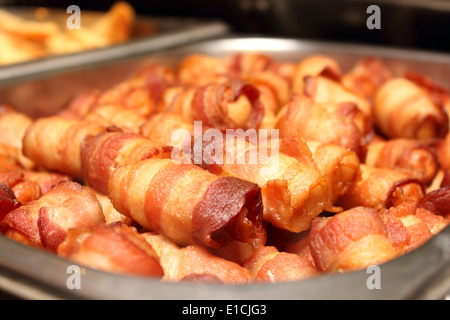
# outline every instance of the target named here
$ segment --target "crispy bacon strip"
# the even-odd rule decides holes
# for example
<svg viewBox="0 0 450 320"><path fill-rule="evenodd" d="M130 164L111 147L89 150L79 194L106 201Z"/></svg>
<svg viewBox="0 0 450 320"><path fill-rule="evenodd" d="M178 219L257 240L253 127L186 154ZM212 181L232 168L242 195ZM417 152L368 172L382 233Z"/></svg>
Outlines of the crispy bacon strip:
<svg viewBox="0 0 450 320"><path fill-rule="evenodd" d="M194 245L189 245L185 247L181 247L177 245L164 236L146 232L141 235L155 250L164 271L164 275L163 280L170 281L179 281L184 280L209 282L207 277L205 280L204 276L211 276L214 281L218 280L222 283L229 284L242 284L251 282L249 271L236 263L217 256L211 253L202 246Z"/></svg>
<svg viewBox="0 0 450 320"><path fill-rule="evenodd" d="M279 137L282 138L300 134L307 140L312 140L327 143L332 143L342 147L359 153L362 140L364 134L353 116L359 113L357 107L319 104L314 102L309 98L304 95L293 95L291 100L280 112L275 128L279 130Z"/></svg>
<svg viewBox="0 0 450 320"><path fill-rule="evenodd" d="M239 177L257 184L261 187L264 206L264 219L278 227L295 232L299 232L309 228L312 219L320 213L327 204L328 196L328 182L317 170L306 163L284 154L269 144L251 143L244 138L238 136L232 139L225 139L220 135L209 141L201 137L195 139L193 144L192 161L218 175ZM203 155L202 159L197 159L195 155Z"/></svg>
<svg viewBox="0 0 450 320"><path fill-rule="evenodd" d="M162 111L171 111L181 114L188 122L197 121L202 121L202 125L206 127L212 127L220 129L251 128L257 128L261 123L264 113L264 107L260 100L260 94L256 87L246 82L239 80L232 80L222 83L212 83L199 87L180 87L172 89L166 92L165 104Z"/></svg>
<svg viewBox="0 0 450 320"><path fill-rule="evenodd" d="M393 196L394 191L398 188L402 190L405 196L418 202L424 195L424 185L416 179L411 178L407 173L393 169L383 168L379 168L361 164L361 179L351 186L351 188L344 195L340 197L337 203L345 209L349 209L356 206L363 206L375 208L389 207L392 206Z"/></svg>
<svg viewBox="0 0 450 320"><path fill-rule="evenodd" d="M122 274L130 274L149 277L155 277L160 278L165 274L159 263L159 259L155 251L151 245L140 236L135 229L120 223L100 225L92 229L70 229L66 238L58 247L57 254L62 257L90 267L110 272Z"/></svg>
<svg viewBox="0 0 450 320"><path fill-rule="evenodd" d="M397 256L397 254L387 236L386 230L378 212L374 208L359 207L355 207L351 209L337 214L331 217L321 217L314 220L309 236L310 238L310 249L316 268L322 272L337 272L357 270L362 269L368 266L385 262Z"/></svg>
<svg viewBox="0 0 450 320"><path fill-rule="evenodd" d="M55 116L36 119L26 131L23 140L23 153L38 165L47 169L69 175L77 179L82 179L80 150L82 141L86 136L95 134L105 130L103 126L94 122L81 121Z"/></svg>
<svg viewBox="0 0 450 320"><path fill-rule="evenodd" d="M22 139L27 129L32 124L32 119L24 114L7 105L0 105L0 155L12 157L14 159L23 167L27 169L32 169L34 166L34 162L24 155L22 151Z"/></svg>
<svg viewBox="0 0 450 320"><path fill-rule="evenodd" d="M99 133L95 135L86 137L82 142L80 152L82 176L84 182L99 192L104 194L108 194L108 182L114 171L120 165L136 163L141 160L154 157L161 158L170 158L172 149L170 146L154 143L150 140L138 134L130 132L124 132L120 130L107 130Z"/></svg>
<svg viewBox="0 0 450 320"><path fill-rule="evenodd" d="M435 103L428 93L413 82L405 78L401 78L397 77L389 80L378 90L374 102L374 110L373 114L375 123L384 134L390 138L403 138L418 139L441 138L445 136L448 131L448 116L441 105Z"/></svg>
<svg viewBox="0 0 450 320"><path fill-rule="evenodd" d="M279 252L278 249L272 246L266 246L261 248L246 261L244 262L243 266L251 271L253 281L260 282L276 282L300 280L310 278L318 275L319 273L309 260L292 253L283 252Z"/></svg>
<svg viewBox="0 0 450 320"><path fill-rule="evenodd" d="M365 160L365 164L376 167L385 168L390 168L398 170L402 170L410 174L410 176L426 184L432 181L436 174L439 168L439 162L432 148L418 140L396 138L398 139L382 140L370 143L367 147L367 151Z"/></svg>
<svg viewBox="0 0 450 320"><path fill-rule="evenodd" d="M109 181L108 194L115 208L121 213L130 217L142 226L152 231L165 236L179 245L196 244L213 248L217 248L234 239L246 243L255 243L259 245L260 239L265 237L265 230L262 224L262 203L260 189L257 185L237 178L229 177L218 177L194 165L188 164L178 164L170 159L159 159L153 158L117 168Z"/></svg>
<svg viewBox="0 0 450 320"><path fill-rule="evenodd" d="M88 228L105 222L101 207L94 193L90 188L82 186L75 182L69 181L63 181L54 187L38 199L27 203L8 213L2 222L2 232L8 237L23 243L55 252L59 244L64 240L68 230L71 228Z"/></svg>

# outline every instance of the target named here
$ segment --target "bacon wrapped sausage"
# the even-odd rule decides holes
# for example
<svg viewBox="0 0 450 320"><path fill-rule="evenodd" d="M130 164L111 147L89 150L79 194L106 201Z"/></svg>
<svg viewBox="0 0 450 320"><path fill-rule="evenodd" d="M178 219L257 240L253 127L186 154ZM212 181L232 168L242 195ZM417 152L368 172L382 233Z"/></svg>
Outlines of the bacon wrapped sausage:
<svg viewBox="0 0 450 320"><path fill-rule="evenodd" d="M191 141L191 137L194 133L194 124L185 120L181 115L173 112L160 112L150 117L140 126L139 131L140 134L154 142L168 145L182 149L183 145Z"/></svg>
<svg viewBox="0 0 450 320"><path fill-rule="evenodd" d="M435 103L428 93L413 82L405 78L401 78L397 77L389 80L379 89L375 97L373 114L375 123L382 132L389 138L398 138L421 139L440 138L444 137L448 131L448 117L442 106Z"/></svg>
<svg viewBox="0 0 450 320"><path fill-rule="evenodd" d="M303 92L294 91L309 97L314 101L318 103L334 104L349 103L355 104L362 113L368 116L372 115L372 107L366 99L358 94L346 88L340 83L333 80L327 77L318 75L320 76L309 76L304 79Z"/></svg>
<svg viewBox="0 0 450 320"><path fill-rule="evenodd" d="M23 204L33 200L37 199L42 195L42 191L39 184L27 178L22 170L18 169L13 169L11 170L0 167L0 181L9 187L13 192L17 201Z"/></svg>
<svg viewBox="0 0 450 320"><path fill-rule="evenodd" d="M316 268L322 272L335 272L350 271L362 269L374 264L379 264L387 261L397 256L396 252L388 238L384 224L378 212L374 208L359 207L355 207L351 209L337 214L331 217L319 217L314 220L309 236L310 241L309 244L311 252Z"/></svg>
<svg viewBox="0 0 450 320"><path fill-rule="evenodd" d="M113 224L102 224L94 228L78 229L70 229L65 240L58 247L57 254L62 257L90 267L105 271L117 273L161 278L164 274L164 272L160 265L158 256L152 246L146 241L141 236L135 229L120 223Z"/></svg>
<svg viewBox="0 0 450 320"><path fill-rule="evenodd" d="M13 191L8 185L3 182L0 182L0 223L6 215L11 211L21 206L21 203L17 200L15 195ZM0 229L1 231L1 227L0 225Z"/></svg>
<svg viewBox="0 0 450 320"><path fill-rule="evenodd" d="M117 168L109 182L108 195L116 209L121 213L132 218L138 223L149 230L165 236L179 245L197 244L208 247L217 248L234 239L246 243L250 243L258 247L265 241L265 230L262 224L262 204L260 188L255 184L233 177L218 177L194 165L188 164L178 164L170 159L157 159L153 158Z"/></svg>
<svg viewBox="0 0 450 320"><path fill-rule="evenodd" d="M423 183L402 171L386 168L378 168L362 164L360 165L361 173L361 179L351 186L347 192L339 198L337 204L347 209L357 206L363 206L377 208L389 208L392 204L394 191L398 188L401 189L405 196L414 200L418 201L423 197L425 192Z"/></svg>
<svg viewBox="0 0 450 320"><path fill-rule="evenodd" d="M304 87L305 83L305 80L307 77L324 76L335 81L339 81L341 79L342 73L339 63L334 59L328 56L320 54L309 56L303 59L297 64L293 78L293 92L299 94L303 94L305 89Z"/></svg>
<svg viewBox="0 0 450 320"><path fill-rule="evenodd" d="M300 134L307 140L312 140L327 143L332 143L355 152L359 153L363 137L363 133L354 118L359 112L356 106L347 104L335 105L328 105L315 103L309 98L303 95L294 95L291 100L280 112L275 128L279 130L279 137L282 138Z"/></svg>
<svg viewBox="0 0 450 320"><path fill-rule="evenodd" d="M37 165L45 168L48 170L52 170L69 175L80 180L82 179L81 162L80 151L82 142L86 136L95 134L105 130L103 126L95 122L81 121L55 116L37 119L32 123L25 133L23 140L23 152L28 157Z"/></svg>
<svg viewBox="0 0 450 320"><path fill-rule="evenodd" d="M0 105L0 155L11 157L17 161L23 168L30 169L34 167L34 162L24 155L22 151L22 139L26 131L32 122L31 118L17 111L12 107L4 105Z"/></svg>
<svg viewBox="0 0 450 320"><path fill-rule="evenodd" d="M333 144L317 142L318 141L308 141L307 145L312 150L313 158L317 165L320 172L329 180L328 184L329 188L328 197L329 197L327 210L332 212L336 210L340 211L341 209L334 206L338 199L346 193L360 178L360 161L356 153Z"/></svg>
<svg viewBox="0 0 450 320"><path fill-rule="evenodd" d="M146 118L134 111L128 109L124 107L117 105L110 105L104 104L96 107L92 109L85 115L81 119L85 121L96 122L106 127L114 126L119 128L125 131L138 133L140 125L145 122Z"/></svg>
<svg viewBox="0 0 450 320"><path fill-rule="evenodd" d="M170 158L172 147L155 143L150 140L138 134L130 132L124 132L120 130L107 130L94 135L88 136L82 141L80 152L82 176L83 181L97 191L104 194L108 194L108 184L109 180L116 168L122 165L135 163L141 160L154 157L161 158Z"/></svg>
<svg viewBox="0 0 450 320"><path fill-rule="evenodd" d="M199 165L218 175L238 177L257 184L261 187L264 206L264 219L277 227L295 232L299 232L309 228L312 219L320 213L326 205L328 200L328 182L316 169L297 159L286 155L273 148L268 144L264 145L251 143L244 138L238 136L232 139L226 139L221 135L210 141L200 138L195 139L193 145L193 151L191 155L194 163ZM202 159L198 160L195 155L203 155Z"/></svg>
<svg viewBox="0 0 450 320"><path fill-rule="evenodd" d="M426 184L432 181L439 168L439 163L437 158L431 147L418 140L397 138L398 139L380 140L368 144L364 163L371 166L383 168L390 168L407 172L412 177Z"/></svg>
<svg viewBox="0 0 450 320"><path fill-rule="evenodd" d="M231 284L242 284L251 282L250 272L236 263L219 257L211 253L203 247L194 244L183 247L178 246L167 238L161 235L146 232L141 235L155 250L164 271L164 275L163 280L170 281L175 281L190 280L199 281L209 280L204 276L211 276L214 281L218 280L222 283Z"/></svg>
<svg viewBox="0 0 450 320"><path fill-rule="evenodd" d="M10 212L6 215L1 223L2 233L8 237L29 245L46 249L50 251L55 252L58 246L65 238L69 229L79 227L88 228L105 223L105 220L99 203L94 192L90 188L82 186L75 182L69 181L63 181L36 200L29 202Z"/></svg>
<svg viewBox="0 0 450 320"><path fill-rule="evenodd" d="M319 273L308 259L302 258L296 254L284 252L279 252L274 246L266 246L261 248L255 253L248 260L244 262L243 266L251 271L253 281L260 282L276 282L300 280L317 276Z"/></svg>
<svg viewBox="0 0 450 320"><path fill-rule="evenodd" d="M387 67L382 60L371 56L362 59L357 62L350 71L342 75L341 82L343 86L355 92L364 97L371 103L373 103L374 98L380 87L394 76L392 72Z"/></svg>

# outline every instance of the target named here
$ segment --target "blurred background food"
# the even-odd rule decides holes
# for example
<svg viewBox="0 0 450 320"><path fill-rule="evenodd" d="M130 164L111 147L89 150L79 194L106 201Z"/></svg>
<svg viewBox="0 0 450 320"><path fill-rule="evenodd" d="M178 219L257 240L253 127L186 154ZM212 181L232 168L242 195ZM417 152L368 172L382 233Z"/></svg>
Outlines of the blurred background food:
<svg viewBox="0 0 450 320"><path fill-rule="evenodd" d="M133 6L126 2L117 1L105 10L95 11L80 11L80 28L69 28L69 24L76 20L68 20L75 11L67 10L60 8L38 6L34 7L16 5L11 7L5 6L0 9L0 65L15 63L54 55L71 53L105 47L116 44L122 43L145 34L147 36L153 34L155 28L148 20L146 28L142 28L142 23L138 24Z"/></svg>
<svg viewBox="0 0 450 320"><path fill-rule="evenodd" d="M132 0L128 1L138 15L188 17L220 19L229 24L235 32L252 33L332 41L355 42L440 51L450 51L450 43L447 38L450 31L450 1L445 0L281 0L153 0ZM60 1L52 0L0 0L0 6L7 7L46 7L67 9L68 4ZM83 10L93 10L107 12L115 1L100 0L96 1L78 0L75 4ZM379 5L381 12L381 29L368 30L365 24L369 15L366 11L369 5Z"/></svg>

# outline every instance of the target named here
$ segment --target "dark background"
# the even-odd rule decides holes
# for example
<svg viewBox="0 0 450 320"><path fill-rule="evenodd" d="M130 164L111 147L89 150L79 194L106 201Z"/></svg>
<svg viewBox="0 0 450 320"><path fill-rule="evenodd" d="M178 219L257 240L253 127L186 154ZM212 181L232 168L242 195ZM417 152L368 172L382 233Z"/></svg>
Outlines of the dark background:
<svg viewBox="0 0 450 320"><path fill-rule="evenodd" d="M138 13L156 16L172 16L220 19L228 24L235 33L256 34L322 40L365 43L446 52L450 52L450 0L392 0L376 1L354 0L194 0L129 0ZM24 1L0 0L0 5L9 6L45 6L66 8L72 4L76 4L83 10L107 10L114 1L93 1L77 0L69 2L47 0ZM369 30L366 25L366 21L370 14L366 13L367 6L377 4L381 10L381 30Z"/></svg>

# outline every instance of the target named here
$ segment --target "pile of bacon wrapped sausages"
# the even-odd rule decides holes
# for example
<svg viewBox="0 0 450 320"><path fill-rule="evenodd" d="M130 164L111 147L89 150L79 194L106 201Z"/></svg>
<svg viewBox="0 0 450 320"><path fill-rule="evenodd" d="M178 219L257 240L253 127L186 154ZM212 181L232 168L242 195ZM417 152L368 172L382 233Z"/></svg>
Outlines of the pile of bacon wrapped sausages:
<svg viewBox="0 0 450 320"><path fill-rule="evenodd" d="M326 273L358 270L396 258L420 246L447 226L450 220L450 145L449 123L450 101L447 91L425 75L415 73L395 74L378 58L368 57L357 62L351 70L343 70L333 57L317 55L291 62L279 61L265 54L246 52L220 58L196 54L184 57L176 66L150 64L128 79L107 90L81 93L53 116L34 119L5 104L0 109L0 229L3 236L57 255L82 265L111 272L161 278L165 281L203 281L238 284L262 281L273 282L304 279ZM244 137L207 161L176 162L172 155L192 150L202 153L212 146L203 139L174 139L173 133L178 129L193 133L195 120L202 124L202 131L212 127L224 133L230 130L266 129L278 133L267 140L277 146L277 161L241 163L237 160L260 148ZM235 159L218 159L219 154L234 155Z"/></svg>

